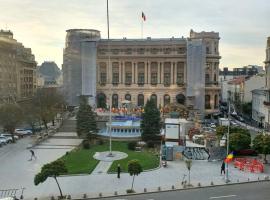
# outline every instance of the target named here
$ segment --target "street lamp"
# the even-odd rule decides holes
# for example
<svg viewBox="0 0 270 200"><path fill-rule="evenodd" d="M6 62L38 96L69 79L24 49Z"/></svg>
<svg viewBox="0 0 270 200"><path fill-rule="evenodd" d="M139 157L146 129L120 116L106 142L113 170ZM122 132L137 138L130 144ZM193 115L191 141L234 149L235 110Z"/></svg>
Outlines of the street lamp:
<svg viewBox="0 0 270 200"><path fill-rule="evenodd" d="M227 138L226 136L227 142L226 142L227 144L227 157L229 154L229 138L230 122L230 116L229 118L230 114L230 100L228 100L228 107L229 105L228 112L228 117L227 115L228 119L228 125ZM230 182L229 177L229 165L227 161L226 166L226 174L225 181L226 183Z"/></svg>

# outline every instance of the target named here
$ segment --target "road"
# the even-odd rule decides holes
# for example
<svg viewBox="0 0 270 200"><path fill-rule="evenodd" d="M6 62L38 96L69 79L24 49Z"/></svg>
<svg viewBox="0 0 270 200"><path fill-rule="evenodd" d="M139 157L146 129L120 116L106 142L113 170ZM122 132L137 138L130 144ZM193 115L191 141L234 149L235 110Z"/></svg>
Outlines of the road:
<svg viewBox="0 0 270 200"><path fill-rule="evenodd" d="M265 200L270 198L270 182L254 182L256 183L251 183L232 185L203 188L198 189L182 190L167 192L163 192L147 194L136 195L128 196L124 196L112 198L107 198L105 199L118 200L162 200L166 199L171 200L177 200L181 199L188 200L209 200L213 199L224 200Z"/></svg>

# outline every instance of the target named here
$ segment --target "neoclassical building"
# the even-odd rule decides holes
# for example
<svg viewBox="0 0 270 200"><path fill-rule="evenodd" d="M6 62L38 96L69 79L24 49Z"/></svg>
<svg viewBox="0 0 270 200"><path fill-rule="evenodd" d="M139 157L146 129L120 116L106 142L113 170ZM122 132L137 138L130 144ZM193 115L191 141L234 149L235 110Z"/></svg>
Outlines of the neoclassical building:
<svg viewBox="0 0 270 200"><path fill-rule="evenodd" d="M133 39L112 39L109 41L100 37L100 32L96 30L86 29L73 29L67 30L66 45L64 52L63 74L65 93L69 104L74 106L78 105L78 95L88 95L90 103L99 107L105 100L107 105L112 104L112 107L120 107L122 100L129 100L135 105L142 106L146 103L147 99L151 98L155 101L157 106L163 106L170 103L177 102L204 114L216 112L218 110L220 87L218 83L219 63L220 58L219 51L219 34L215 32L195 32L191 30L189 38L159 38Z"/></svg>

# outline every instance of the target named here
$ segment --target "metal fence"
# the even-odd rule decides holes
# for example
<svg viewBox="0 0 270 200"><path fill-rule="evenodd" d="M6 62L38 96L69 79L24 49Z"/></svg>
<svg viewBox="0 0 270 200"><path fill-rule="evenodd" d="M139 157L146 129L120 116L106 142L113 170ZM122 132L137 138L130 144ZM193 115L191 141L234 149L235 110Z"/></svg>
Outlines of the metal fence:
<svg viewBox="0 0 270 200"><path fill-rule="evenodd" d="M9 189L1 190L0 188L0 198L12 197L16 197L13 199L23 199L23 192L25 189L26 188L23 188L19 189Z"/></svg>

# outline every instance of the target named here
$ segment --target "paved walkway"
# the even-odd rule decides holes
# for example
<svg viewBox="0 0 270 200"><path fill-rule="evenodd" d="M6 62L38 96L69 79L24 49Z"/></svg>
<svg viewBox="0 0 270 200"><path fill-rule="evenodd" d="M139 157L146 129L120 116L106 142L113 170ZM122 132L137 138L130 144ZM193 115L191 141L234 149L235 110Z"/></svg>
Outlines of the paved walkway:
<svg viewBox="0 0 270 200"><path fill-rule="evenodd" d="M98 165L96 167L91 174L93 175L102 174L107 174L108 171L113 162L111 161L100 161Z"/></svg>

